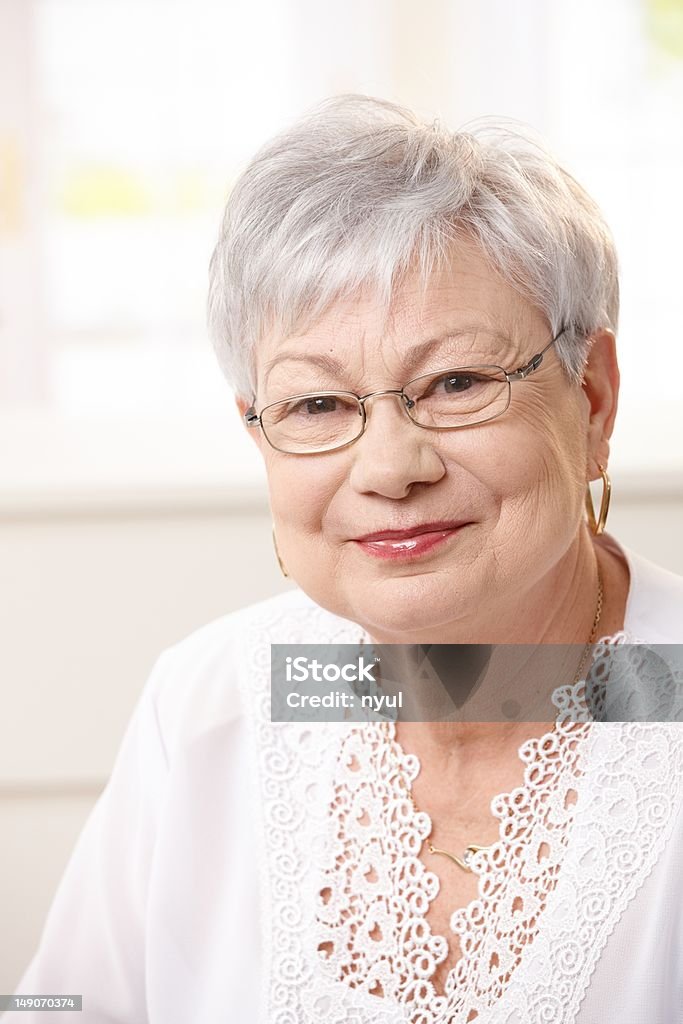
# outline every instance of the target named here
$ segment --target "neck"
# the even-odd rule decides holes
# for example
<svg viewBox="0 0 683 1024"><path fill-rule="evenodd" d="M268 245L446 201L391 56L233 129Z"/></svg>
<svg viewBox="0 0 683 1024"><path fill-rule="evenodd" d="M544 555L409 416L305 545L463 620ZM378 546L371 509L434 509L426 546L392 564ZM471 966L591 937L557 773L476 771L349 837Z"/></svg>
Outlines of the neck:
<svg viewBox="0 0 683 1024"><path fill-rule="evenodd" d="M420 647L388 645L375 646L374 650L379 660L377 678L381 692L391 698L389 706L400 707L400 720L416 722L440 735L472 736L473 740L486 733L488 726L496 725L502 733L515 731L519 723L547 722L557 714L551 697L558 687L577 682L588 661L589 649L586 642L574 644L425 645ZM398 704L393 698L399 694Z"/></svg>
<svg viewBox="0 0 683 1024"><path fill-rule="evenodd" d="M434 756L442 758L444 770L457 770L460 761L467 766L484 764L490 760L495 761L502 751L512 748L516 750L523 741L534 736L541 736L552 729L552 722L401 722L396 725L397 734L408 750L415 751L419 745L423 754L428 751Z"/></svg>

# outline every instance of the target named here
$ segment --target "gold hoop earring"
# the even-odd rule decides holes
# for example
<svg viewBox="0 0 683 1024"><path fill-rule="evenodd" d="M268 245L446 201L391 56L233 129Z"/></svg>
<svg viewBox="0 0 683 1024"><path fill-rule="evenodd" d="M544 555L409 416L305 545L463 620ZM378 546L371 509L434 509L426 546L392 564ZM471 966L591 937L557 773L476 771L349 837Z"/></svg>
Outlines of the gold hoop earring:
<svg viewBox="0 0 683 1024"><path fill-rule="evenodd" d="M288 578L289 575L281 559L277 545L274 526L272 528L272 539L275 552L279 567L284 577Z"/></svg>
<svg viewBox="0 0 683 1024"><path fill-rule="evenodd" d="M611 482L606 470L602 465L598 464L598 468L602 478L603 487L599 513L596 520L596 516L590 489L590 483L587 483L586 488L585 504L589 526L593 535L598 536L603 533L607 519L609 509L611 494Z"/></svg>

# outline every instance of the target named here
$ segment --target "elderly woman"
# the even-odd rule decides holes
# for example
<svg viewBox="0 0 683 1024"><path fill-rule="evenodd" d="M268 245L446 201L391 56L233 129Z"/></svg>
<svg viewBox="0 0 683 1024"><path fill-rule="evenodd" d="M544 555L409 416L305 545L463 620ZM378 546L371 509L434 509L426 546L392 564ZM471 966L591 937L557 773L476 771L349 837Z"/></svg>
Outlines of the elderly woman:
<svg viewBox="0 0 683 1024"><path fill-rule="evenodd" d="M311 724L272 722L269 709L271 644L427 645L584 645L598 641L676 643L683 639L683 580L626 550L604 531L609 495L609 443L617 407L617 270L613 242L594 202L542 147L503 125L454 133L377 99L342 96L325 104L259 151L231 193L211 268L210 318L217 349L246 426L266 464L278 559L297 588L215 621L161 656L136 709L108 786L85 827L52 908L39 949L18 991L84 994L83 1013L59 1020L169 1024L314 1024L617 1022L664 1024L683 1021L683 821L681 807L682 734L675 723L598 723L578 714L520 721L513 702L528 669L526 647L498 678L510 703L508 720L372 720ZM580 671L559 674L554 706L577 710L584 688ZM599 512L585 497L590 480L603 485Z"/></svg>

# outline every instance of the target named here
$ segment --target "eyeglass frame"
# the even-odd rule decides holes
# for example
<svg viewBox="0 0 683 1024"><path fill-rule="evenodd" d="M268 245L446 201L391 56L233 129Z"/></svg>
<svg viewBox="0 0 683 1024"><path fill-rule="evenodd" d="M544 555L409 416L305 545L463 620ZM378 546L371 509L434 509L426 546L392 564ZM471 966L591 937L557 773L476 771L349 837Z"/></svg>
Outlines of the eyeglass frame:
<svg viewBox="0 0 683 1024"><path fill-rule="evenodd" d="M364 434L367 423L365 403L369 398L387 394L396 394L402 398L401 405L412 424L423 429L447 431L472 428L491 421L503 415L509 409L512 382L524 380L541 366L545 354L572 325L564 325L545 347L515 371L506 371L503 367L493 364L478 364L474 366L452 367L428 372L411 379L400 389L384 389L360 396L350 391L318 391L295 395L268 404L257 413L254 405L255 395L252 396L252 403L243 415L247 427L260 426L266 440L272 448L285 454L298 455L316 455L340 450L354 443ZM476 423L439 426L420 423L410 415L409 409L416 403L405 394L405 388L421 378L448 372L452 373L475 368L480 369L494 369L500 371L508 384L508 402L502 411ZM262 415L270 408L294 400L334 395L354 397L360 405L362 419L361 428L358 434L352 439L332 448L295 452L280 448L271 441L261 419Z"/></svg>

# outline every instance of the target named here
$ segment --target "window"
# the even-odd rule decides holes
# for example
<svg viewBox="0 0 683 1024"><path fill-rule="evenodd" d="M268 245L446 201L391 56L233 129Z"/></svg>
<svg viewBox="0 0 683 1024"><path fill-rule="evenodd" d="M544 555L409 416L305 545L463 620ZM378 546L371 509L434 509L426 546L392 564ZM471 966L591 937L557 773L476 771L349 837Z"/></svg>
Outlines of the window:
<svg viewBox="0 0 683 1024"><path fill-rule="evenodd" d="M225 196L244 162L265 138L324 95L348 89L384 94L457 125L480 114L502 114L529 121L547 136L559 156L601 204L615 235L622 262L621 356L623 389L612 465L635 472L680 470L681 389L677 335L681 323L678 242L683 233L679 183L683 178L683 6L679 0L644 0L516 5L490 0L473 5L432 0L419 10L386 1L321 5L308 0L256 0L250 5L201 0L1 0L0 5L0 400L2 404L2 475L19 488L109 484L137 487L253 480L260 487L263 479L206 339L204 316L207 266Z"/></svg>

